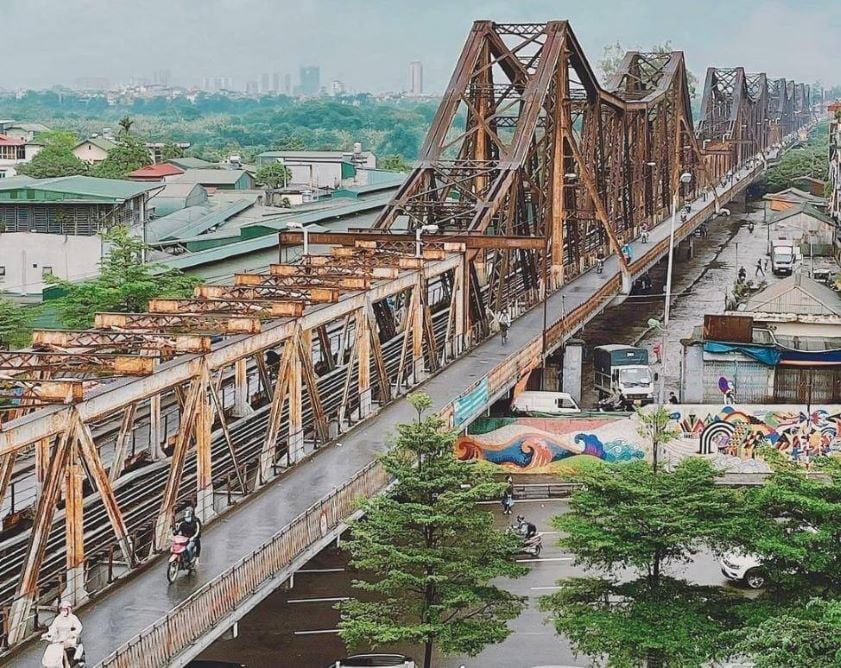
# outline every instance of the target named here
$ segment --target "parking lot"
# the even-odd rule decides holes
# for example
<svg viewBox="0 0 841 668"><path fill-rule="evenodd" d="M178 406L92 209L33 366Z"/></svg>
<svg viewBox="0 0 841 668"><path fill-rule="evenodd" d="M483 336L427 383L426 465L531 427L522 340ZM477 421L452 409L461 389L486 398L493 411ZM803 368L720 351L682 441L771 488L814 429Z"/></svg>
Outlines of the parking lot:
<svg viewBox="0 0 841 668"><path fill-rule="evenodd" d="M339 614L334 608L336 603L354 594L351 584L355 572L347 565L347 554L331 545L296 574L292 588L275 591L241 622L237 639L217 641L201 658L242 662L250 668L325 668L348 653L337 633ZM573 555L563 552L557 545L558 535L551 526L551 518L566 511L568 502L558 499L517 500L513 514L522 514L544 532L544 547L539 559L521 558L529 567L529 573L522 578L502 583L508 590L528 598L527 609L511 624L513 632L505 642L489 647L477 657L438 657L433 664L441 668L489 668L493 667L526 668L544 665L582 668L588 665L587 657L576 658L564 638L558 636L544 614L538 610L538 598L554 591L559 578L586 574L585 569L575 566ZM726 585L717 559L712 553L700 553L692 562L671 570L699 584ZM501 528L511 522L511 517L502 517L497 503L490 505ZM421 655L417 648L403 647L394 649L416 657Z"/></svg>

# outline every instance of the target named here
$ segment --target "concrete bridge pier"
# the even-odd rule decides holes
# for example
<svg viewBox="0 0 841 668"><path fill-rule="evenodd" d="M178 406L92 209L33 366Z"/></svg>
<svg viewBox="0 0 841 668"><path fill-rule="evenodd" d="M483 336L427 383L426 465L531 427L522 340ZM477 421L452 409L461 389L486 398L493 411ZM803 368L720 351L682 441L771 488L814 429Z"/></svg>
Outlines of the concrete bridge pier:
<svg viewBox="0 0 841 668"><path fill-rule="evenodd" d="M563 359L562 384L562 391L570 394L579 406L582 398L582 369L584 342L579 339L571 339L565 345Z"/></svg>

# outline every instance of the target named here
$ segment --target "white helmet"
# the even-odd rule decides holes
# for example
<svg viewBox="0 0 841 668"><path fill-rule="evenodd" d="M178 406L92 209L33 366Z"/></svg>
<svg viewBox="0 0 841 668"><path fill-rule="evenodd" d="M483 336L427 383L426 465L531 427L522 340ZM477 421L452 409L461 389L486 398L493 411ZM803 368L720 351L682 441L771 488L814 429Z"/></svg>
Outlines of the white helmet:
<svg viewBox="0 0 841 668"><path fill-rule="evenodd" d="M62 600L59 606L59 611L65 610L72 611L72 605L70 601L66 600Z"/></svg>

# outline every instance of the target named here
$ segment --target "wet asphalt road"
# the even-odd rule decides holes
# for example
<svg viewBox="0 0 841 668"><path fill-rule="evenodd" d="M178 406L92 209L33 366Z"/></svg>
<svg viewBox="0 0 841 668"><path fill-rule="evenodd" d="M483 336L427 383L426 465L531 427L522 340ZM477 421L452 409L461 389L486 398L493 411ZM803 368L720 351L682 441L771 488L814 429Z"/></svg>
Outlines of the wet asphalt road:
<svg viewBox="0 0 841 668"><path fill-rule="evenodd" d="M355 594L350 584L354 574L347 564L347 555L332 546L320 554L295 576L293 589L275 591L240 623L238 639L218 641L200 658L241 662L250 668L324 668L346 655L345 647L335 631L339 617L333 608L337 600ZM553 593L559 578L585 575L588 571L575 565L573 556L557 546L558 535L551 527L551 518L566 511L567 501L554 499L542 501L520 500L514 508L544 531L544 548L538 560L522 557L530 571L522 578L500 582L509 590L528 599L527 609L511 624L512 634L503 643L489 647L477 657L436 657L433 665L437 668L530 668L537 666L583 667L588 665L588 657L576 657L567 641L556 634L552 625L538 608L539 597ZM717 558L712 553L699 553L690 563L672 567L668 572L700 584L729 586L720 572ZM500 515L497 503L492 506L499 527L506 526L512 519ZM418 648L389 648L418 658L422 655Z"/></svg>

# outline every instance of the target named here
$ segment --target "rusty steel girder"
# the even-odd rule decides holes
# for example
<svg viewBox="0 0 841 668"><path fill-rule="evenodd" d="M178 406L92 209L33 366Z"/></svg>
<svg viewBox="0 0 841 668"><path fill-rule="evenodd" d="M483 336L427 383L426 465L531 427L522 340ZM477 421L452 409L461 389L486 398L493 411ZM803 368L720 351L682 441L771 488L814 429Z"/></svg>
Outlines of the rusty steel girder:
<svg viewBox="0 0 841 668"><path fill-rule="evenodd" d="M621 243L638 235L642 226L662 219L680 183L679 174L689 169L696 177L684 195L711 181L704 173L700 150L695 142L683 54L628 53L609 85L601 87L567 21L516 25L479 21L474 24L420 153L419 163L374 225L382 231L436 226L441 233L457 237L466 233L508 238L529 237L542 241L542 247L507 245L469 250L475 270L474 290L482 289L483 297L472 299L473 317L482 319L485 306L496 310L524 291L554 288L587 268L601 249L620 255Z"/></svg>

